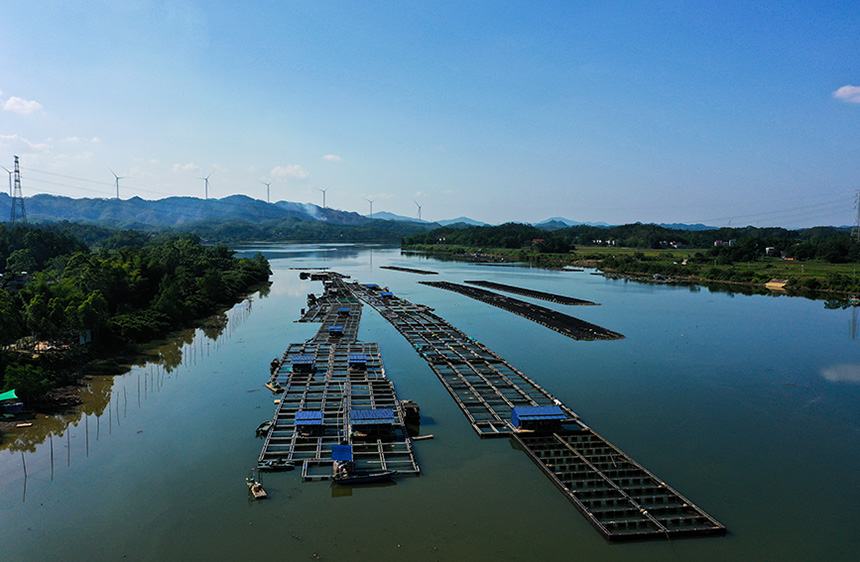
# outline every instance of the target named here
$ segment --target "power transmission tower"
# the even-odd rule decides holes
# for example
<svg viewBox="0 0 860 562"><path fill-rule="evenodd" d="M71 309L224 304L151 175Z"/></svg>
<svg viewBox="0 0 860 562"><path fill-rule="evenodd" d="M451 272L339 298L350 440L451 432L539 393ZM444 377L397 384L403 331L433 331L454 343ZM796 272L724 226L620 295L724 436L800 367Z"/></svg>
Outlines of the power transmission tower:
<svg viewBox="0 0 860 562"><path fill-rule="evenodd" d="M855 199L855 208L857 211L854 228L853 227L852 236L854 237L855 241L860 242L860 190L858 190Z"/></svg>
<svg viewBox="0 0 860 562"><path fill-rule="evenodd" d="M20 176L19 161L18 156L14 156L14 180L13 197L11 209L10 225L14 225L17 221L27 225L26 213L22 194Z"/></svg>

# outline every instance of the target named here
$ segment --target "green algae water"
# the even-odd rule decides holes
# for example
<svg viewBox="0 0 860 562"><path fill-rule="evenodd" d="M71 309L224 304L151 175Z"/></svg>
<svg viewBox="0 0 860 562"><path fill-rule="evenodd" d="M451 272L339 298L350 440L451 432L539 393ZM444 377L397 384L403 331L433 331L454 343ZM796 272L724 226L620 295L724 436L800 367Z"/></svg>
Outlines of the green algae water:
<svg viewBox="0 0 860 562"><path fill-rule="evenodd" d="M152 360L114 378L94 378L84 393L82 407L6 435L0 450L0 533L3 560L411 560L522 560L577 559L593 561L738 560L857 560L860 547L860 342L857 338L857 308L843 308L824 301L612 280L582 272L557 272L524 267L445 262L401 254L398 249L347 245L267 245L240 247L239 252L262 252L272 261L273 285L198 328L178 335L155 352ZM390 324L365 306L359 337L380 344L386 371L401 399L413 399L421 405L422 431L436 438L414 444L423 475L380 486L338 488L326 483L302 483L298 471L262 475L270 500L251 502L244 480L263 446L253 429L274 412L274 398L265 388L269 362L291 343L309 339L319 325L295 323L310 292L320 293L321 283L299 280L300 267L327 267L363 282L385 284L398 296L434 307L439 315L504 357L575 410L588 425L720 521L729 529L727 537L609 544L509 439L480 440L435 376ZM619 341L577 342L512 314L457 294L417 284L425 280L482 279L590 300L602 306L575 307L532 301L626 335ZM380 269L383 264L438 271L434 277Z"/></svg>

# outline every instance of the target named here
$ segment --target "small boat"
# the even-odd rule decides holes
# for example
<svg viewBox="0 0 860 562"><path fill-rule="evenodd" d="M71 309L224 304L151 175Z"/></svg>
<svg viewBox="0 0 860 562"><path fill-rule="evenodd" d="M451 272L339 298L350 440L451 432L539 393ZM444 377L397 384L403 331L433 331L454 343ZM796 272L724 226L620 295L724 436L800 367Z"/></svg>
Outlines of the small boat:
<svg viewBox="0 0 860 562"><path fill-rule="evenodd" d="M284 459L270 459L258 463L258 469L262 471L280 471L293 470L296 466L295 462Z"/></svg>
<svg viewBox="0 0 860 562"><path fill-rule="evenodd" d="M391 470L380 471L364 473L352 473L348 474L340 473L335 474L332 478L335 483L342 485L348 485L367 484L388 481L392 479L399 472Z"/></svg>
<svg viewBox="0 0 860 562"><path fill-rule="evenodd" d="M268 382L264 385L271 391L276 394L284 392L285 388L277 382L273 381Z"/></svg>
<svg viewBox="0 0 860 562"><path fill-rule="evenodd" d="M4 414L15 415L19 413L23 407L23 402L18 399L14 389L4 393L0 393L0 413Z"/></svg>
<svg viewBox="0 0 860 562"><path fill-rule="evenodd" d="M265 436L268 432L270 428L273 424L273 420L269 419L271 420L266 420L262 422L257 426L256 431L256 436Z"/></svg>
<svg viewBox="0 0 860 562"><path fill-rule="evenodd" d="M263 499L267 498L267 493L263 488L261 482L256 478L250 475L246 480L248 488L254 499Z"/></svg>

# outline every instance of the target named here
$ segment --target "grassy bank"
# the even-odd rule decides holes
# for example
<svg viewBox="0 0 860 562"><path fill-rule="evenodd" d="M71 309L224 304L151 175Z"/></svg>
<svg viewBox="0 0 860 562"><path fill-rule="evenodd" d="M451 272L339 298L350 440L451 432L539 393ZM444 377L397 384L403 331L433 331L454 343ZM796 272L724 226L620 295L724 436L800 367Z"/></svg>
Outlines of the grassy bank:
<svg viewBox="0 0 860 562"><path fill-rule="evenodd" d="M525 262L541 267L593 267L608 273L651 278L662 276L680 281L730 283L764 287L772 279L787 280L785 289L800 291L823 291L846 295L860 293L860 263L836 264L813 260L786 260L776 257L763 256L755 262L730 262L705 256L700 249L646 249L599 246L580 246L574 251L565 254L541 253L528 249L484 248L437 244L403 246L403 250L429 254L442 258L486 262Z"/></svg>

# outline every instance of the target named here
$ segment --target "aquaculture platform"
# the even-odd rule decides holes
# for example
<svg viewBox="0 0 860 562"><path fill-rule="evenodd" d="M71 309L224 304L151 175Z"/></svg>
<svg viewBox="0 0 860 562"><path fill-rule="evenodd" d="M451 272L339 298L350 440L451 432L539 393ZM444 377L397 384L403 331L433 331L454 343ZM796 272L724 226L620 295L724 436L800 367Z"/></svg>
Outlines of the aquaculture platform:
<svg viewBox="0 0 860 562"><path fill-rule="evenodd" d="M623 339L624 335L548 308L475 287L457 284L445 281L420 281L421 284L456 292L503 309L549 328L573 339L580 340L610 340Z"/></svg>
<svg viewBox="0 0 860 562"><path fill-rule="evenodd" d="M418 475L420 471L405 424L403 413L392 383L386 378L378 344L358 342L357 335L362 306L354 297L339 293L335 284L328 282L323 296L312 300L301 321L314 321L322 324L316 335L304 343L291 344L272 373L270 385L282 388L272 424L266 433L259 461L288 460L302 466L302 477L306 480L320 480L329 478L332 472L332 445L351 444L357 471L394 470L400 475ZM357 431L359 413L384 414L386 419L378 423L363 424Z"/></svg>
<svg viewBox="0 0 860 562"><path fill-rule="evenodd" d="M464 283L489 289L493 289L520 295L547 301L566 305L577 306L586 305L593 306L598 304L591 301L524 288L510 285L487 281L479 280L466 280Z"/></svg>
<svg viewBox="0 0 860 562"><path fill-rule="evenodd" d="M406 338L426 361L481 437L512 437L558 488L606 538L613 541L654 539L693 536L725 535L725 527L584 424L577 415L557 398L499 356L454 327L426 306L412 303L376 286L351 283L343 286L379 312Z"/></svg>

